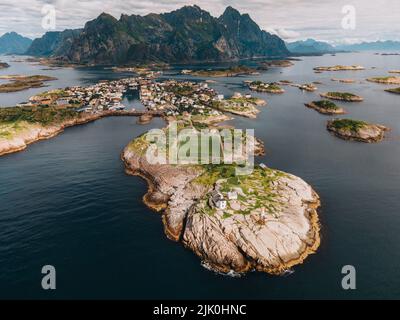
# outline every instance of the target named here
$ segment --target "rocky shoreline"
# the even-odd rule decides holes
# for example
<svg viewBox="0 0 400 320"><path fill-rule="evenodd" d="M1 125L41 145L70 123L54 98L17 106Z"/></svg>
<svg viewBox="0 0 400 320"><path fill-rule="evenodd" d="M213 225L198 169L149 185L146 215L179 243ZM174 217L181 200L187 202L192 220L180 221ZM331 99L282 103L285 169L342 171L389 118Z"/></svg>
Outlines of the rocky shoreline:
<svg viewBox="0 0 400 320"><path fill-rule="evenodd" d="M66 121L56 124L52 124L47 126L42 125L39 123L25 123L25 128L21 129L16 135L11 138L4 138L0 137L0 156L25 150L29 145L38 141L52 138L63 132L66 128L95 121L104 117L115 116L137 116L128 111L106 111L100 114L82 114L79 118L66 120Z"/></svg>
<svg viewBox="0 0 400 320"><path fill-rule="evenodd" d="M148 182L148 190L143 199L146 205L161 213L165 233L169 239L179 242L192 251L208 266L214 271L228 273L232 271L242 273L254 270L275 274L280 274L297 264L302 263L306 257L316 251L320 243L318 214L317 209L320 205L319 197L310 186L298 177L267 168L255 167L253 175L259 174L252 182L256 187L267 188L267 196L273 196L277 209L271 213L264 213L256 209L246 213L239 208L239 213L229 215L228 210L218 210L214 213L204 213L202 207L212 192L217 189L218 183L204 183L205 177L212 169L197 165L186 165L150 164L144 155L144 148L140 152L128 145L121 155L128 174L142 177ZM239 205L233 201L231 207ZM223 174L218 174L218 178L223 178Z"/></svg>
<svg viewBox="0 0 400 320"><path fill-rule="evenodd" d="M0 85L0 93L5 93L16 92L26 90L32 88L39 88L44 86L44 82L52 81L58 79L53 77L41 75L28 76L22 75L8 75L6 76L0 76L0 79L5 79L11 81L7 83Z"/></svg>

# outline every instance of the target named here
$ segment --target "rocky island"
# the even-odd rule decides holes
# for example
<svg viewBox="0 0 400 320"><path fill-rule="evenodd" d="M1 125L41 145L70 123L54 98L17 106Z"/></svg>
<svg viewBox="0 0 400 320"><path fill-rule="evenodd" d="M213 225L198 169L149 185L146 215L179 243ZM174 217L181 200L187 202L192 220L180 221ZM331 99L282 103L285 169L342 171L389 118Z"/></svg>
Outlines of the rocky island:
<svg viewBox="0 0 400 320"><path fill-rule="evenodd" d="M199 256L206 267L215 271L225 273L242 273L254 270L275 274L281 274L293 266L302 263L306 257L316 251L320 243L317 209L320 204L319 197L309 185L301 179L290 174L269 168L264 165L256 166L253 171L246 175L235 175L237 164L189 165L151 164L146 156L151 144L144 134L133 141L123 150L122 157L128 174L137 175L145 179L149 185L149 189L143 200L149 207L162 212L162 219L166 235L173 240L181 243Z"/></svg>
<svg viewBox="0 0 400 320"><path fill-rule="evenodd" d="M0 62L0 70L3 69L10 67L10 65L8 63Z"/></svg>
<svg viewBox="0 0 400 320"><path fill-rule="evenodd" d="M384 90L387 92L396 94L400 94L400 87L396 88L388 89Z"/></svg>
<svg viewBox="0 0 400 320"><path fill-rule="evenodd" d="M253 81L248 84L249 89L254 91L261 92L276 94L281 94L285 92L285 90L280 87L279 86L277 83L267 83L260 81Z"/></svg>
<svg viewBox="0 0 400 320"><path fill-rule="evenodd" d="M336 119L332 120L329 120L327 124L327 129L331 132L336 136L345 140L350 140L368 143L377 142L381 141L384 137L384 135L388 128L382 125L372 124L363 121L348 119Z"/></svg>
<svg viewBox="0 0 400 320"><path fill-rule="evenodd" d="M194 71L190 70L185 70L184 69L183 74L189 74L193 76L206 77L234 77L242 75L254 75L258 74L258 73L257 69L245 66L235 66L229 68L219 69L197 70Z"/></svg>
<svg viewBox="0 0 400 320"><path fill-rule="evenodd" d="M39 88L44 86L44 82L50 81L57 80L57 78L41 75L26 76L20 75L11 75L7 76L0 76L0 79L4 79L12 81L10 83L0 84L0 93L4 93L15 92L25 90L32 88Z"/></svg>
<svg viewBox="0 0 400 320"><path fill-rule="evenodd" d="M318 101L313 101L304 105L308 107L315 110L322 114L329 115L344 114L345 112L343 108L339 107L334 103L328 100L322 100Z"/></svg>
<svg viewBox="0 0 400 320"><path fill-rule="evenodd" d="M352 102L359 102L363 101L363 98L362 97L351 93L345 92L328 92L326 93L321 93L320 95L321 97L330 99L343 101Z"/></svg>
<svg viewBox="0 0 400 320"><path fill-rule="evenodd" d="M318 89L315 84L321 84L317 82L311 83L307 83L303 84L293 83L292 81L288 80L281 80L275 84L278 85L289 86L298 88L304 91L313 92L317 90Z"/></svg>
<svg viewBox="0 0 400 320"><path fill-rule="evenodd" d="M330 80L337 82L339 82L349 84L355 83L356 81L352 79L345 79L333 78Z"/></svg>
<svg viewBox="0 0 400 320"><path fill-rule="evenodd" d="M317 90L318 89L313 83L309 83L307 84L302 84L298 85L294 84L291 85L297 87L301 90L307 91L309 92L313 92Z"/></svg>
<svg viewBox="0 0 400 320"><path fill-rule="evenodd" d="M258 98L251 97L250 95L243 96L239 93L235 93L232 97L228 99L218 100L213 102L213 108L222 111L250 118L256 118L257 114L260 112L257 108L258 106L262 106L266 105L266 101L262 99Z"/></svg>
<svg viewBox="0 0 400 320"><path fill-rule="evenodd" d="M281 67L281 68L285 67L290 67L294 65L294 64L292 61L288 60L267 60L269 61L265 61L259 62L260 69L264 70L268 70L270 68L277 67Z"/></svg>
<svg viewBox="0 0 400 320"><path fill-rule="evenodd" d="M382 84L400 84L400 77L390 76L388 77L380 77L368 78L367 81Z"/></svg>
<svg viewBox="0 0 400 320"><path fill-rule="evenodd" d="M337 65L333 66L327 66L315 67L314 70L319 72L326 71L356 71L365 70L365 68L359 65L348 66L340 65Z"/></svg>

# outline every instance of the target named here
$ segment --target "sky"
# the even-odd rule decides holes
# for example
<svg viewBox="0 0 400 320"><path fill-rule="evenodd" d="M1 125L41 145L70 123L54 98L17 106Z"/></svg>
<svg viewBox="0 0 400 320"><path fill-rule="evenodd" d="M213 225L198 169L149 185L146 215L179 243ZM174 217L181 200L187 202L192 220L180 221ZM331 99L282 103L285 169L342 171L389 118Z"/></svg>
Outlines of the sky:
<svg viewBox="0 0 400 320"><path fill-rule="evenodd" d="M6 32L14 31L31 38L39 37L48 30L42 26L43 15L42 10L46 5L53 5L56 13L55 30L63 30L67 28L82 28L86 21L96 18L101 12L106 12L118 18L122 14L139 14L158 13L171 11L186 5L195 4L208 11L214 16L220 16L228 5L237 9L242 13L248 13L259 25L262 29L278 35L288 42L310 38L334 43L358 43L364 41L389 40L400 40L400 0L263 0L120 0L0 0L0 35Z"/></svg>

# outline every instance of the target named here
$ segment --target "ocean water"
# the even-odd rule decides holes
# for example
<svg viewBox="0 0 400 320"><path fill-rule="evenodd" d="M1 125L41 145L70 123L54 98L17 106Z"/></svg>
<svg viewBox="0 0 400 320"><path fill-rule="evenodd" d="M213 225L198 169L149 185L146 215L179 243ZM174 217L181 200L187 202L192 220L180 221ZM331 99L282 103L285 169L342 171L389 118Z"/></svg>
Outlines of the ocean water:
<svg viewBox="0 0 400 320"><path fill-rule="evenodd" d="M365 82L366 77L385 75L389 69L400 69L400 56L377 56L372 53L352 53L303 58L290 68L273 68L259 76L250 77L220 78L212 86L227 96L236 91L247 92L242 80L257 79L268 81L289 80L300 83L322 81L317 92L309 93L288 86L284 95L256 94L269 102L256 120L237 117L230 123L240 128L255 129L255 134L264 141L267 154L257 160L275 168L298 175L311 184L321 197L322 205L320 212L322 243L318 251L286 276L273 276L255 272L239 278L218 275L203 268L196 255L164 237L160 216L145 207L140 199L148 188L142 179L125 175L120 153L130 140L150 128L164 126L160 118L147 125L137 125L135 117L109 118L69 129L55 138L33 144L26 151L0 157L0 298L133 298L137 299L156 298L284 299L329 298L353 299L360 298L400 298L400 97L383 91L388 86ZM365 144L340 140L327 132L325 128L327 117L305 107L304 103L317 99L319 92L335 90L351 91L366 99L361 103L341 103L348 112L347 117L384 124L392 128L386 139L378 144ZM59 75L58 82L50 83L51 87L93 83L99 80L127 76L100 69L37 70L38 66L11 62L12 68L0 74L22 73ZM366 71L315 74L312 69L315 65L360 64L366 67ZM46 264L55 265L57 272L57 290L48 292L41 289L41 267ZM343 265L352 265L356 268L357 289L345 291L341 286ZM42 88L11 94L0 94L0 105L4 106L23 101ZM332 77L357 79L356 84L344 84L330 81ZM172 70L165 74L165 78L189 79ZM137 98L133 94L125 99L137 106Z"/></svg>

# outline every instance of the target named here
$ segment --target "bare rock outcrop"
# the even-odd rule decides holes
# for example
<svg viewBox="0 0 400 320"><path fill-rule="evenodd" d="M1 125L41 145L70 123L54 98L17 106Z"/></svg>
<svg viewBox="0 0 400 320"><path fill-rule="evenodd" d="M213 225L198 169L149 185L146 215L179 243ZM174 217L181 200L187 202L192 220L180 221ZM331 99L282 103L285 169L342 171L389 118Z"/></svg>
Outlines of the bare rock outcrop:
<svg viewBox="0 0 400 320"><path fill-rule="evenodd" d="M274 183L274 189L278 190L281 206L279 210L273 214L260 215L257 211L253 211L249 214L235 214L225 218L222 211L209 215L196 211L196 206L192 207L189 212L183 238L184 245L192 250L210 266L214 269L223 272L228 272L232 270L236 272L244 272L252 270L256 270L274 274L279 274L291 267L302 262L307 256L318 248L320 242L318 221L316 209L319 205L319 198L310 186L299 178L291 175L285 175Z"/></svg>

